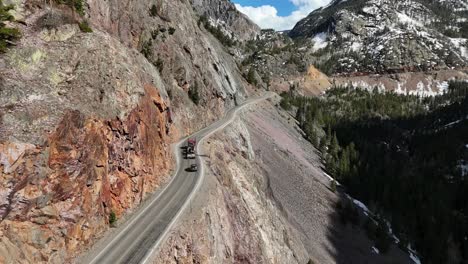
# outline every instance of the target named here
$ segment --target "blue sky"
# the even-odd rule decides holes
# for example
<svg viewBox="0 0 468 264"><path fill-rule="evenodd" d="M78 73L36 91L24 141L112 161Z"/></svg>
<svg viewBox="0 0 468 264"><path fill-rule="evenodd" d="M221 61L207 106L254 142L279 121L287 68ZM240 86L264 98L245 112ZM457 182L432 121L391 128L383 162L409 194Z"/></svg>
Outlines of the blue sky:
<svg viewBox="0 0 468 264"><path fill-rule="evenodd" d="M280 16L286 16L292 13L297 8L290 1L286 0L233 0L233 2L241 5L242 6L250 6L259 7L265 5L269 5L273 6L277 9L279 17Z"/></svg>
<svg viewBox="0 0 468 264"><path fill-rule="evenodd" d="M273 28L277 30L285 30L290 29L301 19L308 15L312 11L329 3L332 0L232 0L236 5L237 9L248 16L253 21L263 28Z"/></svg>

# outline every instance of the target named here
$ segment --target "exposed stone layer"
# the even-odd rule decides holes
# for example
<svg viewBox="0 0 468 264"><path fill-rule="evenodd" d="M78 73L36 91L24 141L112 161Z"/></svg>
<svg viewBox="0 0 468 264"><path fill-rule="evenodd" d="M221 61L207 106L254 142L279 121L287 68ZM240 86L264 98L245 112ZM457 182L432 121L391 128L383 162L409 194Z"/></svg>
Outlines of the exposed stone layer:
<svg viewBox="0 0 468 264"><path fill-rule="evenodd" d="M168 144L169 138L165 111L167 107L154 87L148 85L145 90L146 94L135 109L123 120L117 118L106 120L86 116L78 110L71 110L66 113L54 132L50 134L45 144L25 147L20 143L7 142L0 144L3 154L10 153L6 158L9 166L0 166L2 183L0 189L2 196L0 211L2 221L0 225L3 237L0 247L5 254L0 254L4 261L11 259L23 259L29 263L45 262L62 263L68 258L92 243L97 236L108 228L109 214L113 211L119 217L125 212L139 204L146 194L151 192L165 180L171 167ZM18 156L18 150L23 150Z"/></svg>

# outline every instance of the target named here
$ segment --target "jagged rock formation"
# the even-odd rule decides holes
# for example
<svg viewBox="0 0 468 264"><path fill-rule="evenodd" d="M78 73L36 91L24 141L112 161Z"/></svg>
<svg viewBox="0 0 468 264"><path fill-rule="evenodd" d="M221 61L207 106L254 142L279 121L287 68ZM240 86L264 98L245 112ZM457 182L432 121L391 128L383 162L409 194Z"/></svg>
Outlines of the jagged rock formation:
<svg viewBox="0 0 468 264"><path fill-rule="evenodd" d="M233 59L226 50L203 26L197 23L198 18L189 2L173 1L149 1L114 0L110 1L87 1L82 15L64 4L31 0L15 2L14 16L23 22L15 25L22 30L22 39L5 54L0 55L0 262L13 261L29 263L63 263L89 246L108 229L110 212L115 212L118 218L129 212L168 179L173 164L169 146L177 138L205 125L220 116L228 108L247 96L248 88ZM94 32L82 33L84 20L88 22ZM201 99L194 104L188 95L189 90ZM232 13L230 19L232 28L237 27L236 14ZM239 25L246 25L250 22L239 15Z"/></svg>
<svg viewBox="0 0 468 264"><path fill-rule="evenodd" d="M466 34L464 30L466 23L466 1L457 2L433 0L428 1L354 0L347 1L335 0L330 5L312 12L309 16L298 22L288 35L294 38L312 38L311 48L314 54L319 57L326 57L328 72L349 74L358 73L382 73L456 68L465 67L467 62L466 45Z"/></svg>
<svg viewBox="0 0 468 264"><path fill-rule="evenodd" d="M451 79L466 79L466 68L468 60L468 22L466 12L468 5L466 1L413 0L409 1L377 0L335 0L325 7L316 10L299 22L286 36L284 32L274 32L270 30L263 30L259 39L246 48L243 64L247 70L252 66L264 80L271 81L271 89L278 91L288 90L293 83L306 95L310 89L303 83L307 76L307 70L312 65L329 76L331 84L392 91L408 94L433 95L445 92ZM312 90L322 91L328 87L320 85Z"/></svg>
<svg viewBox="0 0 468 264"><path fill-rule="evenodd" d="M172 166L168 145L171 141L169 130L172 126L167 118L168 100L164 87L156 70L139 53L127 49L116 40L102 33L82 34L76 25L66 25L55 31L44 30L26 37L22 41L31 41L12 50L1 59L7 65L2 70L0 109L2 114L0 125L1 195L0 205L2 237L0 258L4 261L24 259L28 263L46 261L53 263L63 263L68 256L90 244L95 236L107 229L109 215L112 210L119 215L135 206L166 179ZM59 37L60 41L49 39Z"/></svg>
<svg viewBox="0 0 468 264"><path fill-rule="evenodd" d="M233 3L229 1L207 0L191 0L195 10L199 15L208 17L210 19L214 26L220 26L224 32L225 32L231 37L242 42L254 39L260 34L260 28L244 15L237 10Z"/></svg>
<svg viewBox="0 0 468 264"><path fill-rule="evenodd" d="M181 112L190 101L185 95L191 88L197 90L201 99L200 104L205 108L214 110L207 113L203 110L207 120L213 120L222 114L224 107L230 107L238 100L245 98L244 80L237 70L237 66L231 55L227 53L227 49L219 44L214 37L205 30L202 24L198 23L200 17L195 14L192 7L188 2L170 1L159 1L154 4L150 2L113 0L109 2L95 1L88 1L90 18L94 25L108 32L119 39L130 47L139 49L145 56L159 71L166 89L172 100L173 107ZM195 111L183 112L183 122L195 118L202 113L201 108L199 112ZM245 17L236 13L231 15L231 20L235 21L235 15L237 14L239 20L244 21ZM183 123L183 127L189 127L193 126L202 127L202 123L187 124ZM151 14L153 7L156 12ZM217 1L222 3L227 1Z"/></svg>
<svg viewBox="0 0 468 264"><path fill-rule="evenodd" d="M250 41L245 45L240 59L244 75L249 76L253 71L254 81L260 87L280 93L288 90L292 87L296 87L298 92L305 95L315 95L320 93L331 86L327 76L322 73L312 65L315 62L302 54L304 48L301 48L300 43L294 41L283 32L277 32L268 29L261 31L260 36L255 40Z"/></svg>

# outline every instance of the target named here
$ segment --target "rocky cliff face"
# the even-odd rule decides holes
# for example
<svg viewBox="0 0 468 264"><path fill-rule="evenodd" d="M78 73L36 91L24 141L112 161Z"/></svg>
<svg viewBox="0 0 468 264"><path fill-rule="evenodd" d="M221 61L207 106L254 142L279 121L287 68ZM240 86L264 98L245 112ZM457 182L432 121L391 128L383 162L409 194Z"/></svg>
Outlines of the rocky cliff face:
<svg viewBox="0 0 468 264"><path fill-rule="evenodd" d="M229 1L207 0L192 0L192 5L199 16L205 16L209 18L214 26L218 26L231 37L242 42L254 39L260 34L260 28L244 15L237 10L233 3Z"/></svg>
<svg viewBox="0 0 468 264"><path fill-rule="evenodd" d="M467 62L466 45L466 34L464 28L466 24L466 1L455 2L434 0L428 1L353 0L347 1L336 0L326 7L316 10L299 22L289 34L292 37L312 38L310 47L315 55L321 57L328 57L328 72L349 74L357 72L363 73L416 71L465 67Z"/></svg>
<svg viewBox="0 0 468 264"><path fill-rule="evenodd" d="M270 30L263 30L258 40L252 43L246 50L243 62L247 69L254 68L265 84L270 80L270 88L279 91L288 90L293 84L306 95L311 90L320 92L332 85L352 86L361 88L386 90L404 94L433 95L445 92L449 81L455 79L466 79L468 26L466 11L468 3L464 1L415 0L407 1L373 0L334 0L327 6L314 11L295 26L286 36L284 32L274 32ZM307 81L309 69L312 65L330 77L329 81L314 80L314 85Z"/></svg>
<svg viewBox="0 0 468 264"><path fill-rule="evenodd" d="M172 166L168 145L171 141L171 124L167 118L169 101L157 71L139 53L127 49L119 42L105 34L98 32L91 34L80 33L77 25L66 25L54 30L44 30L25 36L21 45L9 51L2 59L5 66L2 70L0 140L1 196L0 205L2 241L0 245L3 261L21 259L29 263L47 261L54 263L63 263L66 257L82 249L93 241L94 237L107 229L109 214L113 211L119 216L136 205L166 179Z"/></svg>
<svg viewBox="0 0 468 264"><path fill-rule="evenodd" d="M15 2L15 17L23 22L14 24L22 30L22 39L5 54L0 55L0 262L15 261L27 263L63 263L93 243L109 226L109 218L112 211L119 218L137 206L149 194L166 181L173 166L169 145L182 135L201 127L222 115L225 109L247 96L248 88L234 61L224 48L204 27L197 24L198 17L189 2L171 1L158 1L154 5L148 1L85 1L83 15L65 5L30 0ZM94 32L84 33L83 26L86 20ZM197 104L187 96L189 92L198 96ZM235 15L230 15L233 25L237 23Z"/></svg>
<svg viewBox="0 0 468 264"><path fill-rule="evenodd" d="M232 106L236 100L241 100L246 97L245 81L239 73L237 66L231 55L227 51L199 22L199 15L194 13L192 5L188 2L170 1L159 1L153 4L146 1L126 1L117 0L109 2L95 1L88 1L90 18L93 24L117 38L130 47L140 50L145 56L159 71L176 112L176 118L184 122L182 127L201 127L204 122L185 123L190 120L195 120L203 114L206 120L212 120L220 116L224 108ZM185 105L192 105L189 99L186 95L190 89L196 90L199 96L201 108L196 108L184 113ZM230 15L230 22L243 21L245 18L238 13L234 13ZM214 1L220 6L226 6L225 1ZM202 109L212 109L208 113Z"/></svg>

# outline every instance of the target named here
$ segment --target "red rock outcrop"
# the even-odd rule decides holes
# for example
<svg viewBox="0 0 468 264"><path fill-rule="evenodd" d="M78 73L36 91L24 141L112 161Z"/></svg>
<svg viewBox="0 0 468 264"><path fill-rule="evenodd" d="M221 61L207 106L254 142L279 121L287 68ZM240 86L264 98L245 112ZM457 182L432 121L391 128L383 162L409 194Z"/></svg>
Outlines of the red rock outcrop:
<svg viewBox="0 0 468 264"><path fill-rule="evenodd" d="M6 262L8 258L23 259L27 262L36 263L41 261L62 262L80 249L91 244L94 238L108 228L108 217L112 210L118 216L140 203L147 193L152 191L164 181L169 174L172 165L169 145L172 139L169 135L171 125L167 118L168 107L156 88L146 85L145 94L136 108L132 110L124 120L119 119L105 120L86 115L77 110L71 110L66 113L57 127L48 137L44 146L39 146L10 142L0 143L0 175L2 179L0 187L0 232L2 239L0 250L0 262Z"/></svg>

